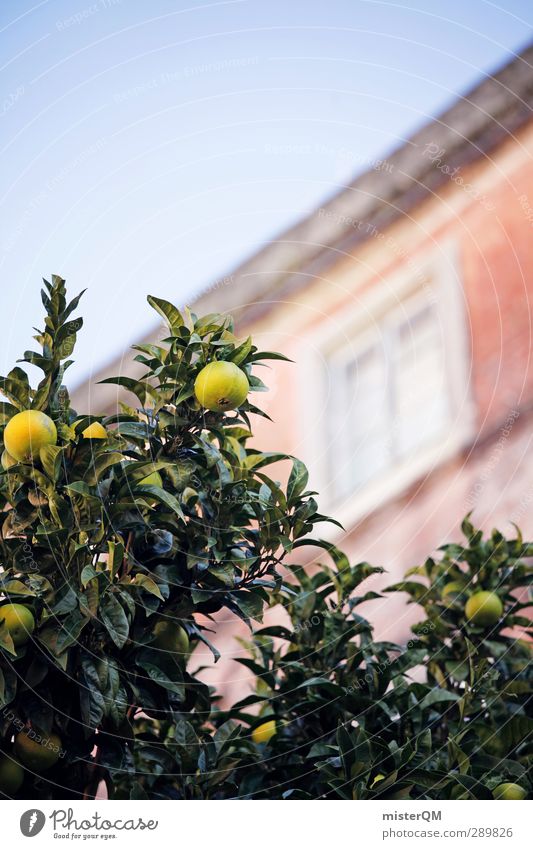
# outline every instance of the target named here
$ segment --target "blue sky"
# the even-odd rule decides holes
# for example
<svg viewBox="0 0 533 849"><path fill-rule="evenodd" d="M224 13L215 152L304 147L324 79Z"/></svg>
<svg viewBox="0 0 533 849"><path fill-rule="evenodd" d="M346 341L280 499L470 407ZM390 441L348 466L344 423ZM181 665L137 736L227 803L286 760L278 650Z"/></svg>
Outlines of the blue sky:
<svg viewBox="0 0 533 849"><path fill-rule="evenodd" d="M46 0L36 3L4 0L0 10L2 53L0 251L4 332L0 366L4 373L30 344L31 327L40 322L39 280L53 272L66 277L72 293L88 286L82 307L86 322L70 384L94 372L153 324L145 298L149 292L183 304L199 289L231 271L231 267L393 148L487 73L507 61L532 38L533 8L528 0L506 2L409 0L406 4L370 0L185 2L164 0Z"/></svg>

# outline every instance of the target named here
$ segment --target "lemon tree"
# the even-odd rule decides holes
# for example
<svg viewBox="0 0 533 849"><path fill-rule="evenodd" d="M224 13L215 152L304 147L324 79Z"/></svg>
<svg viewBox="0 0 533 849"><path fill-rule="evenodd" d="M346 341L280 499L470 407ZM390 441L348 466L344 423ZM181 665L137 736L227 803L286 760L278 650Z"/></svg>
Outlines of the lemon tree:
<svg viewBox="0 0 533 849"><path fill-rule="evenodd" d="M531 718L532 630L530 590L532 577L531 560L533 545L524 541L520 533L508 540L496 529L487 539L466 517L462 526L466 542L442 546L440 558L428 558L425 563L410 570L408 579L389 588L394 592L405 592L410 602L418 605L425 617L413 630L424 649L429 683L438 694L431 722L438 718L447 725L446 756L442 763L468 796L482 798L484 793L491 794L498 785L529 784L533 746L533 722Z"/></svg>
<svg viewBox="0 0 533 849"><path fill-rule="evenodd" d="M165 719L176 729L185 717L209 717L215 705L210 689L188 669L189 654L200 641L211 648L215 661L219 654L210 637L209 617L224 609L248 622L260 620L271 593L283 580L279 567L284 555L321 520L298 461L294 461L288 491L267 476L267 467L283 456L248 447L252 415L262 415L250 398L265 388L258 374L262 362L282 355L258 351L251 339L237 340L229 316L198 317L151 296L148 301L167 322L167 335L159 344L136 346L135 355L146 371L138 380L122 376L108 379L128 391L130 403L108 416L90 416L72 409L64 379L82 323L76 312L81 295L68 302L64 280L55 276L42 291L45 325L35 338L39 348L25 352L22 360L43 372L36 387L20 364L0 380L4 400L0 408L4 457L0 486L2 501L0 599L0 731L2 755L25 769L21 793L31 798L93 796L102 781L111 797L125 783L129 793L141 793L134 762L146 748L141 724ZM200 392L198 378L213 364L217 373L216 404ZM160 762L167 748L160 740Z"/></svg>
<svg viewBox="0 0 533 849"><path fill-rule="evenodd" d="M283 453L263 452L252 442L252 423L263 414L256 400L266 388L260 377L270 359L286 359L276 352L258 351L251 338L238 339L230 316L198 316L151 295L147 300L167 325L163 339L134 347L139 378L119 375L103 381L123 387L125 402L105 416L72 409L65 379L82 321L76 314L81 295L68 302L64 280L54 276L42 291L45 323L19 364L0 380L1 519L0 530L0 794L28 799L92 799L99 789L111 798L200 799L241 798L517 798L531 791L530 630L526 598L533 544L494 533L488 541L465 520L466 545L450 545L393 588L421 607L421 621L407 647L375 640L363 604L380 596L364 583L382 569L366 563L351 564L343 553L323 540L318 527L325 522L302 462ZM241 618L250 629L237 660L256 681L250 693L236 704L222 708L219 695L203 681L194 650L201 643L218 660L216 616ZM286 625L261 624L266 608L278 608ZM41 380L33 387L23 363L41 371ZM426 668L424 681L410 676L413 668ZM324 562L305 567L314 551Z"/></svg>

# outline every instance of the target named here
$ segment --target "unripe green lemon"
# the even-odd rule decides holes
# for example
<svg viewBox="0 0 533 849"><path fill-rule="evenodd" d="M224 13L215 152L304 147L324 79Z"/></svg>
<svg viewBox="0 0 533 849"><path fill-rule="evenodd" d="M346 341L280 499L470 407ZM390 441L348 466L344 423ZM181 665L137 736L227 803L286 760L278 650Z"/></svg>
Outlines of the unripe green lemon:
<svg viewBox="0 0 533 849"><path fill-rule="evenodd" d="M14 796L20 788L24 779L24 770L17 761L7 756L2 756L0 759L0 792L10 797Z"/></svg>
<svg viewBox="0 0 533 849"><path fill-rule="evenodd" d="M259 745L268 743L273 736L277 733L276 723L275 720L270 720L253 729L251 736L254 743Z"/></svg>
<svg viewBox="0 0 533 849"><path fill-rule="evenodd" d="M187 632L179 625L171 619L160 619L156 624L153 630L153 634L155 638L151 645L162 650L183 656L187 656L190 648L189 638Z"/></svg>
<svg viewBox="0 0 533 849"><path fill-rule="evenodd" d="M82 432L82 436L87 439L93 439L102 440L107 439L107 432L104 426L100 423L95 421L86 427Z"/></svg>
<svg viewBox="0 0 533 849"><path fill-rule="evenodd" d="M13 466L17 464L18 461L13 458L6 450L4 450L1 457L1 464L4 470L8 471L7 470Z"/></svg>
<svg viewBox="0 0 533 849"><path fill-rule="evenodd" d="M465 591L465 585L459 581L451 581L443 587L441 594L443 598L448 595L453 594L458 594Z"/></svg>
<svg viewBox="0 0 533 849"><path fill-rule="evenodd" d="M234 363L223 361L216 361L208 364L201 370L196 379L194 387L196 399L206 409L217 412L221 412L237 408L245 401L250 387L245 373Z"/></svg>
<svg viewBox="0 0 533 849"><path fill-rule="evenodd" d="M5 448L9 455L19 462L37 457L41 448L47 445L54 445L57 441L57 432L55 424L50 417L38 410L27 410L17 414L10 419L4 431L4 442Z"/></svg>
<svg viewBox="0 0 533 849"><path fill-rule="evenodd" d="M52 733L48 736L30 729L25 729L16 736L14 746L14 750L21 763L29 769L36 772L40 772L49 769L57 763L61 754L62 743L60 738L57 734Z"/></svg>
<svg viewBox="0 0 533 849"><path fill-rule="evenodd" d="M468 620L475 625L484 627L494 625L501 618L503 611L503 605L501 600L495 593L487 591L479 591L472 595L468 600L465 606L465 614Z"/></svg>
<svg viewBox="0 0 533 849"><path fill-rule="evenodd" d="M493 791L493 795L495 799L508 800L522 800L526 798L527 792L523 787L515 783L500 783Z"/></svg>
<svg viewBox="0 0 533 849"><path fill-rule="evenodd" d="M34 617L30 609L23 605L11 603L0 606L0 620L3 619L13 641L15 648L27 643L35 627L35 622Z"/></svg>

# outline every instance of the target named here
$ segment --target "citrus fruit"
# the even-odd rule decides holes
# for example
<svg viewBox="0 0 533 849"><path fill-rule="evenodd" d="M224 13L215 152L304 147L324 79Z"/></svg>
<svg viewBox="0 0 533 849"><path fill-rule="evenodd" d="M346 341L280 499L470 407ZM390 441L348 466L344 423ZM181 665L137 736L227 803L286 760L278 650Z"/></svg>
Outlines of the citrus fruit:
<svg viewBox="0 0 533 849"><path fill-rule="evenodd" d="M53 767L60 757L62 744L58 734L52 733L50 735L42 734L33 729L25 729L15 736L14 750L21 763L29 769L39 772Z"/></svg>
<svg viewBox="0 0 533 849"><path fill-rule="evenodd" d="M16 647L23 645L28 641L35 628L35 622L34 617L30 609L23 605L11 603L0 606L0 620L4 620L6 626Z"/></svg>
<svg viewBox="0 0 533 849"><path fill-rule="evenodd" d="M152 646L165 651L184 656L188 654L190 646L187 632L179 625L169 618L168 620L159 620L156 624L153 631L154 639Z"/></svg>
<svg viewBox="0 0 533 849"><path fill-rule="evenodd" d="M493 795L495 799L508 800L522 800L526 798L527 794L526 790L521 786L515 783L500 783L493 791Z"/></svg>
<svg viewBox="0 0 533 849"><path fill-rule="evenodd" d="M254 743L259 744L263 744L268 743L271 738L277 733L276 723L275 720L269 720L253 729L251 736Z"/></svg>
<svg viewBox="0 0 533 849"><path fill-rule="evenodd" d="M82 431L82 436L87 439L106 439L108 434L105 428L101 423L97 422L93 422Z"/></svg>
<svg viewBox="0 0 533 849"><path fill-rule="evenodd" d="M452 594L458 594L465 591L465 585L459 581L451 581L443 587L441 593L442 597Z"/></svg>
<svg viewBox="0 0 533 849"><path fill-rule="evenodd" d="M206 409L217 412L221 412L237 408L244 402L249 391L249 384L245 373L234 363L223 361L216 361L208 364L201 370L196 379L194 387L196 399Z"/></svg>
<svg viewBox="0 0 533 849"><path fill-rule="evenodd" d="M154 486L163 487L163 482L160 474L158 471L154 471L139 481L139 484L145 486Z"/></svg>
<svg viewBox="0 0 533 849"><path fill-rule="evenodd" d="M57 444L57 432L55 424L50 417L38 410L27 410L16 414L10 419L4 431L4 444L6 450L11 457L20 462L38 455L41 448L47 445Z"/></svg>
<svg viewBox="0 0 533 849"><path fill-rule="evenodd" d="M1 456L1 464L3 469L6 470L17 464L18 461L13 458L5 449Z"/></svg>
<svg viewBox="0 0 533 849"><path fill-rule="evenodd" d="M465 606L465 612L467 619L475 625L483 627L493 625L501 618L503 611L503 605L501 600L495 593L487 591L480 591L473 594L468 600Z"/></svg>
<svg viewBox="0 0 533 849"><path fill-rule="evenodd" d="M24 771L18 762L7 756L2 756L0 759L0 792L10 797L17 793L23 783L24 777Z"/></svg>

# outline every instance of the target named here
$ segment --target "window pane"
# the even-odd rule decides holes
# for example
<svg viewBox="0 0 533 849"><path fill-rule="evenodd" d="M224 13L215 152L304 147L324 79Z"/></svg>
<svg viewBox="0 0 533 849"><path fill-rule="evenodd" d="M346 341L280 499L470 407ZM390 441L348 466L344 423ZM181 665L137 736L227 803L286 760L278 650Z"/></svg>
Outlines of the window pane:
<svg viewBox="0 0 533 849"><path fill-rule="evenodd" d="M396 343L393 348L394 398L394 414L393 435L396 455L402 457L429 443L440 435L448 423L449 413L442 332L435 307L427 306L401 325L396 333Z"/></svg>
<svg viewBox="0 0 533 849"><path fill-rule="evenodd" d="M382 346L376 345L366 351L355 360L347 365L345 378L346 394L350 401L350 407L347 418L349 455L347 466L348 471L346 486L348 491L354 491L388 466L392 446L389 433L390 413L387 386L387 370L385 354Z"/></svg>

